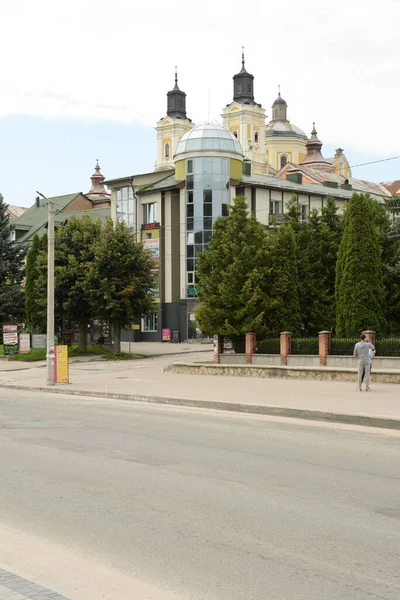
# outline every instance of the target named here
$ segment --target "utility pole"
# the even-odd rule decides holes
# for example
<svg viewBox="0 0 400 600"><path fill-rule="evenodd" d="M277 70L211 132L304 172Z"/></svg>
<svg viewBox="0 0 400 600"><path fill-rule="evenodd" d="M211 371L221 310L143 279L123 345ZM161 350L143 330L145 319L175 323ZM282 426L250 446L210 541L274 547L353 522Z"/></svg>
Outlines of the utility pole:
<svg viewBox="0 0 400 600"><path fill-rule="evenodd" d="M46 198L44 195L37 191L36 193L44 199L48 204L48 264L47 287L47 353L46 357L47 363L47 372L46 385L50 386L54 385L54 339L55 335L54 328L54 225L55 211L54 200Z"/></svg>

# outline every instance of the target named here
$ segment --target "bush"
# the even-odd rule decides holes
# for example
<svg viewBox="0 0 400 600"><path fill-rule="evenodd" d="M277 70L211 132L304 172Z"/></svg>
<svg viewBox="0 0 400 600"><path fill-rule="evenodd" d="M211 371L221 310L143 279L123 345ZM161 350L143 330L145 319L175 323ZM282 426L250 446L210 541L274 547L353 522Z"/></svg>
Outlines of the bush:
<svg viewBox="0 0 400 600"><path fill-rule="evenodd" d="M256 354L280 354L280 337L276 338L269 338L257 340L256 345Z"/></svg>
<svg viewBox="0 0 400 600"><path fill-rule="evenodd" d="M292 346L291 350L293 355L319 355L319 337L314 337L312 338L292 338Z"/></svg>

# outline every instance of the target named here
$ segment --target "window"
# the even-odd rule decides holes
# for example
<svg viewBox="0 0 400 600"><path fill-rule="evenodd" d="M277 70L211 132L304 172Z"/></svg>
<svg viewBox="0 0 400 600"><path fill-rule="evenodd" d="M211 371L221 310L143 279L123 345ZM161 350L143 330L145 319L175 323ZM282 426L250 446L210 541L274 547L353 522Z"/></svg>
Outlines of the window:
<svg viewBox="0 0 400 600"><path fill-rule="evenodd" d="M157 220L157 204L155 203L150 203L143 205L143 224L147 224L156 222Z"/></svg>
<svg viewBox="0 0 400 600"><path fill-rule="evenodd" d="M304 204L301 204L299 208L300 221L302 222L306 222L308 217L308 205Z"/></svg>
<svg viewBox="0 0 400 600"><path fill-rule="evenodd" d="M251 94L252 92L252 88L251 83L248 83L248 93Z"/></svg>
<svg viewBox="0 0 400 600"><path fill-rule="evenodd" d="M270 213L273 214L281 214L282 212L282 203L279 201L271 201L270 209Z"/></svg>
<svg viewBox="0 0 400 600"><path fill-rule="evenodd" d="M116 218L117 222L124 221L128 227L134 230L136 229L136 200L131 186L129 186L116 190Z"/></svg>
<svg viewBox="0 0 400 600"><path fill-rule="evenodd" d="M11 229L9 237L9 240L12 242L16 241L16 233L15 229Z"/></svg>
<svg viewBox="0 0 400 600"><path fill-rule="evenodd" d="M157 320L158 322L157 314L156 312L152 312L142 318L142 331L145 332L156 332L157 330Z"/></svg>
<svg viewBox="0 0 400 600"><path fill-rule="evenodd" d="M280 158L280 168L282 168L287 164L288 160L286 155L282 155Z"/></svg>
<svg viewBox="0 0 400 600"><path fill-rule="evenodd" d="M259 140L258 134L257 130L254 134L254 141L257 145Z"/></svg>
<svg viewBox="0 0 400 600"><path fill-rule="evenodd" d="M170 144L168 143L166 143L164 149L164 154L165 158L169 158L170 156Z"/></svg>
<svg viewBox="0 0 400 600"><path fill-rule="evenodd" d="M233 134L237 140L238 138L238 133L235 129L235 131L233 131Z"/></svg>

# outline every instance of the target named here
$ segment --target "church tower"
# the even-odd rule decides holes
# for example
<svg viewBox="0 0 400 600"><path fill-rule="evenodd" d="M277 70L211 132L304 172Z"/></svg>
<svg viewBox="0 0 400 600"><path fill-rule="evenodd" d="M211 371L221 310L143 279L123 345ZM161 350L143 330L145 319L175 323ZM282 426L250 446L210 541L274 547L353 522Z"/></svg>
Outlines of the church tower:
<svg viewBox="0 0 400 600"><path fill-rule="evenodd" d="M252 169L252 173L259 174L267 174L267 156L265 146L265 110L254 99L254 76L246 71L244 53L242 48L242 67L239 73L233 76L233 101L224 108L222 116L224 127L234 134L241 143L245 157L251 162Z"/></svg>
<svg viewBox="0 0 400 600"><path fill-rule="evenodd" d="M178 87L178 78L176 69L175 74L175 84L173 89L167 93L167 116L159 120L156 127L157 135L157 157L155 167L156 171L174 168L173 158L179 141L186 132L193 128L193 124L186 114L186 94Z"/></svg>

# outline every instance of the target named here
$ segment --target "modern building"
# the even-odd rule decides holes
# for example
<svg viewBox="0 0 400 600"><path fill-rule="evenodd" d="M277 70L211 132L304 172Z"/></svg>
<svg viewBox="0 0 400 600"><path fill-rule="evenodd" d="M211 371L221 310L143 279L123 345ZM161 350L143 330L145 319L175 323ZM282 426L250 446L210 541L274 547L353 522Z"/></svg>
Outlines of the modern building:
<svg viewBox="0 0 400 600"><path fill-rule="evenodd" d="M186 94L179 88L176 74L174 87L167 95L167 113L157 124L157 154L154 172L105 181L111 191L111 213L114 220L124 220L153 255L158 284L155 293L157 309L142 319L140 325L140 339L148 341L169 340L175 331L181 340L194 339L202 336L196 324L197 286L197 258L208 247L216 218L228 214L228 207L236 195L245 195L250 210L265 226L275 226L281 223L287 202L295 196L299 207L299 218L305 220L312 209L321 210L329 197L333 197L341 211L354 191L368 192L382 203L391 193L382 185L352 178L349 164L340 147L333 158L324 158L320 141L314 125L310 138L298 127L287 120L287 104L279 94L272 107L272 119L266 124L265 110L254 99L254 76L248 72L242 54L242 68L233 78L233 99L223 110L223 124L209 123L194 125L186 114ZM127 340L130 333L124 332L123 339Z"/></svg>
<svg viewBox="0 0 400 600"><path fill-rule="evenodd" d="M104 221L111 216L111 195L104 187L103 183L105 178L101 173L99 164L97 160L95 172L91 177L92 186L87 194L80 192L49 198L55 203L55 225L64 223L73 216L80 218L85 215L89 215L92 219L98 219ZM12 220L12 239L20 244L29 245L35 235L41 236L47 231L48 215L48 206L46 201L38 197L33 205L20 216Z"/></svg>

